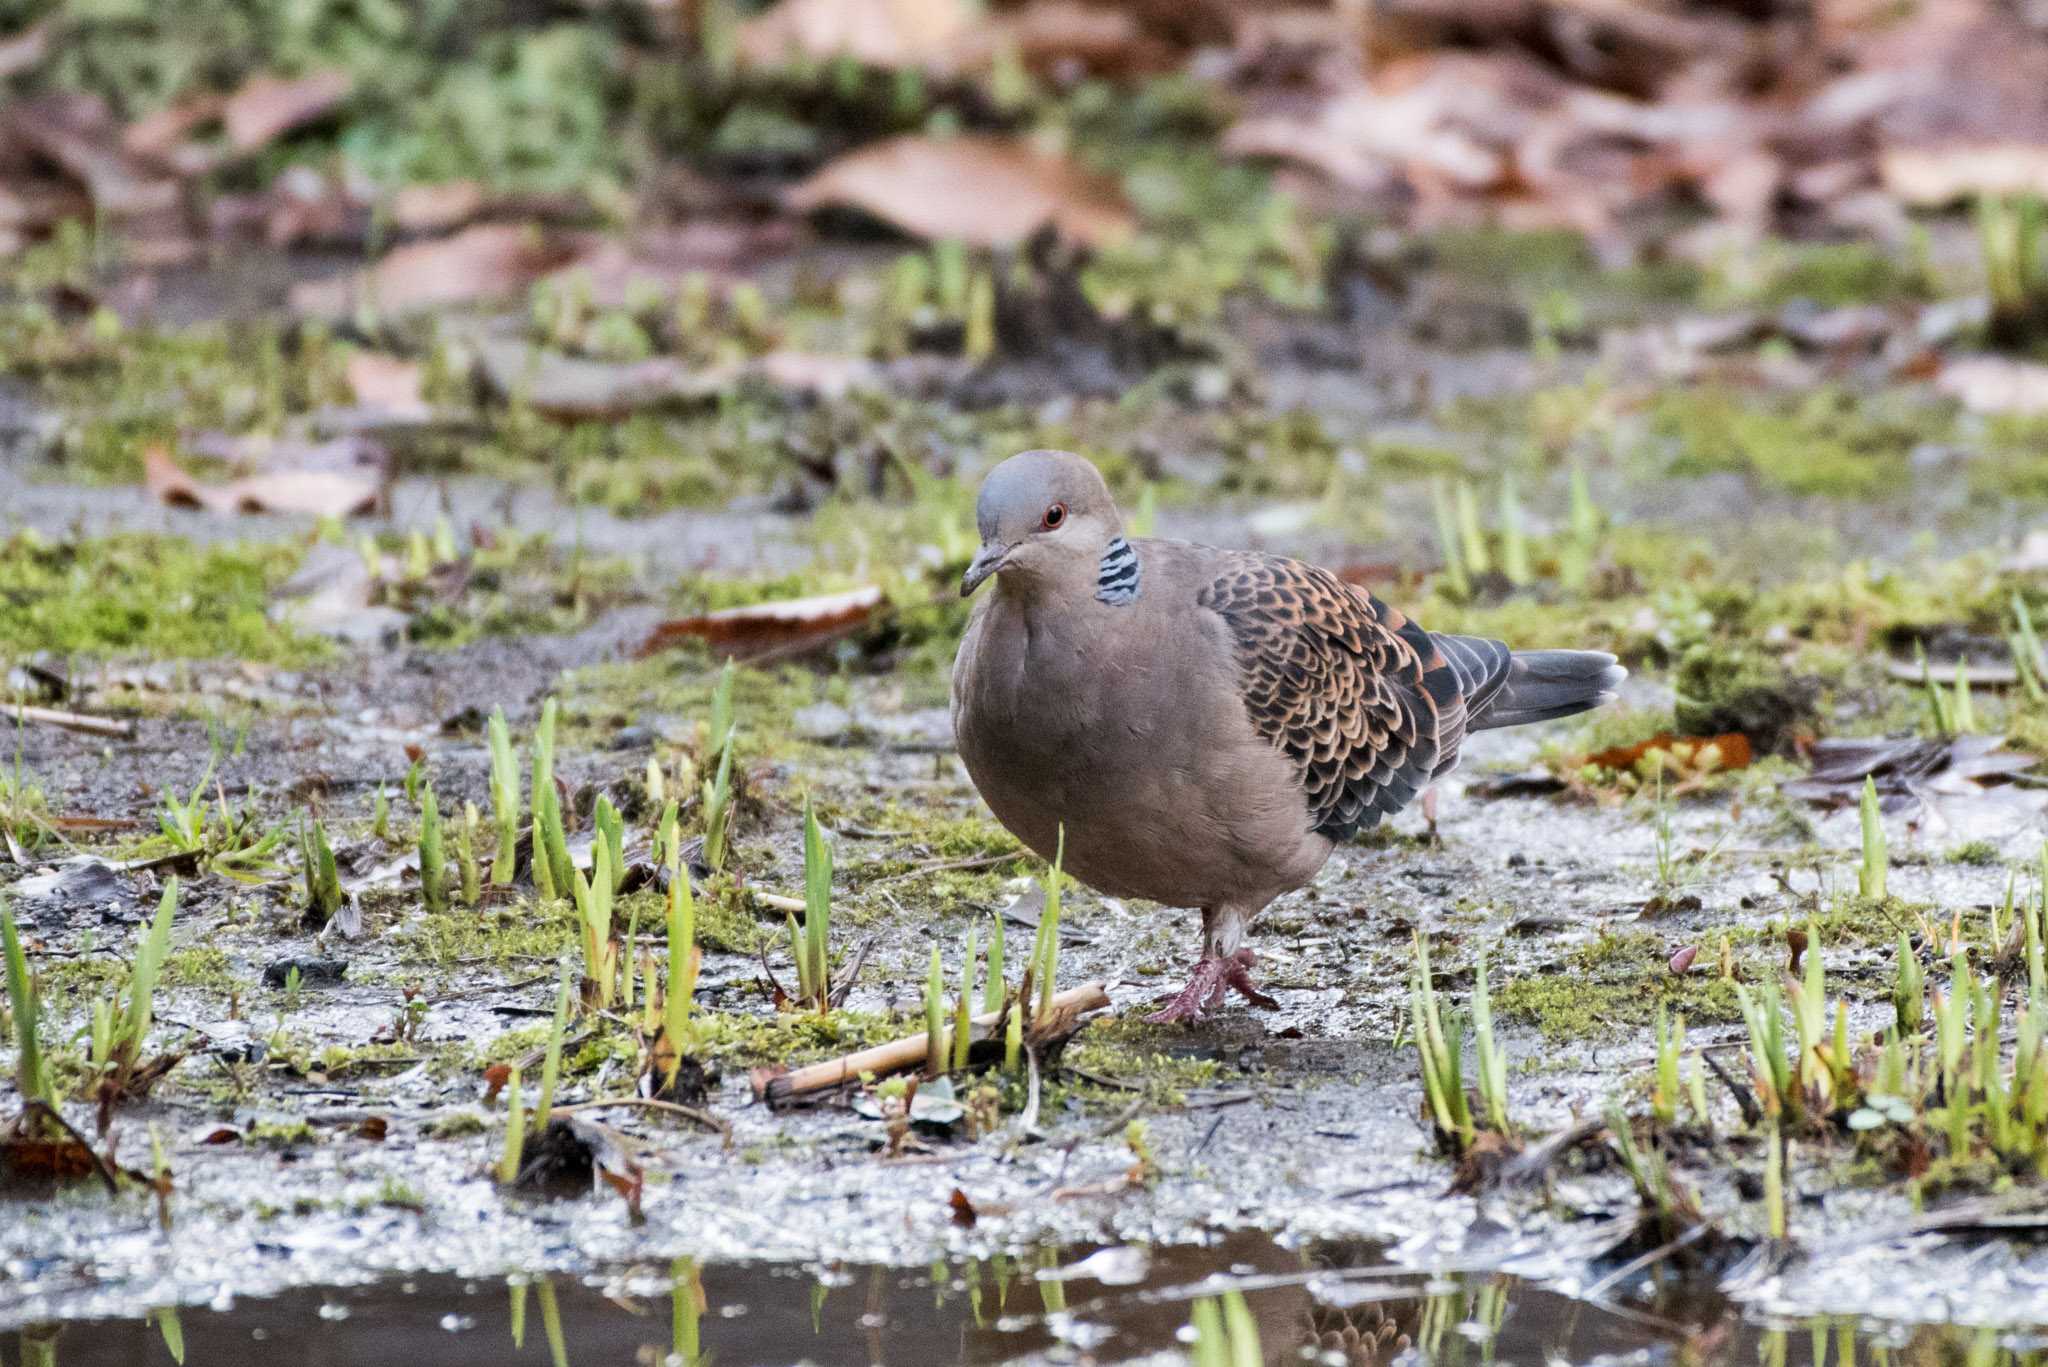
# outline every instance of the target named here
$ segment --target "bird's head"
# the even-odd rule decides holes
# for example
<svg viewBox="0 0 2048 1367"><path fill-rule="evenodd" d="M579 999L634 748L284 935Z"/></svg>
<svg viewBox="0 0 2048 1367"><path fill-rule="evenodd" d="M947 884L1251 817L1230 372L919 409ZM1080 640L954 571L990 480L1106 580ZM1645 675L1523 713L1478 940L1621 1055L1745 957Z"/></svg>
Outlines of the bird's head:
<svg viewBox="0 0 2048 1367"><path fill-rule="evenodd" d="M981 547L962 578L961 593L967 597L992 574L1034 588L1050 587L1071 579L1092 589L1103 553L1121 529L1120 517L1105 482L1093 464L1077 454L1054 450L1031 450L1006 459L989 472L980 488L976 510Z"/></svg>

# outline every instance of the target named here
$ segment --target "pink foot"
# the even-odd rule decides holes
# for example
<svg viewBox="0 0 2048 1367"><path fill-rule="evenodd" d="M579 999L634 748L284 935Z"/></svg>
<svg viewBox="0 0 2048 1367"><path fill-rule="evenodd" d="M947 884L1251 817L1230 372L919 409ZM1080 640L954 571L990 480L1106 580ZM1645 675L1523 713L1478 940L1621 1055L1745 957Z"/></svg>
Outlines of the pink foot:
<svg viewBox="0 0 2048 1367"><path fill-rule="evenodd" d="M1277 1000L1260 990L1251 978L1249 970L1256 960L1250 948L1241 948L1229 956L1203 958L1196 965L1188 983L1162 1010L1147 1017L1152 1023L1196 1022L1223 1003L1227 990L1235 990L1253 1004L1266 1009L1278 1009Z"/></svg>

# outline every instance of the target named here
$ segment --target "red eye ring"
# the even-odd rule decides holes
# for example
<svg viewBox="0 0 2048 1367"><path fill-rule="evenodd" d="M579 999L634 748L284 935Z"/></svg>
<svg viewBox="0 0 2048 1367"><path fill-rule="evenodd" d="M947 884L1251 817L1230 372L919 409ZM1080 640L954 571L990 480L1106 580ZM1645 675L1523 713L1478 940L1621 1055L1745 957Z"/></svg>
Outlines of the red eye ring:
<svg viewBox="0 0 2048 1367"><path fill-rule="evenodd" d="M1042 530L1055 530L1064 524L1067 516L1066 506L1062 503L1054 503L1046 511L1042 520Z"/></svg>

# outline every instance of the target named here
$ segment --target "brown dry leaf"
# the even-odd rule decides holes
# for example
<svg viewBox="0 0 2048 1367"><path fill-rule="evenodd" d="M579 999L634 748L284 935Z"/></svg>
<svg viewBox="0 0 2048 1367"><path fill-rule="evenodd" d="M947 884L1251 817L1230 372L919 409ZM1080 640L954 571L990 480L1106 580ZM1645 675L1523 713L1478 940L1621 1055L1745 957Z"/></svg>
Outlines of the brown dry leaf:
<svg viewBox="0 0 2048 1367"><path fill-rule="evenodd" d="M756 67L780 66L794 59L825 61L845 57L867 66L893 70L911 68L939 74L952 70L954 48L973 30L977 13L963 0L784 0L739 27L738 50L741 62Z"/></svg>
<svg viewBox="0 0 2048 1367"><path fill-rule="evenodd" d="M985 70L1000 53L1009 52L1029 70L1059 79L1076 67L1098 75L1126 78L1169 69L1180 55L1173 45L1146 31L1138 16L1127 9L1080 3L1076 0L1035 0L1021 9L974 26L955 43L952 56L956 69L963 71Z"/></svg>
<svg viewBox="0 0 2048 1367"><path fill-rule="evenodd" d="M786 654L814 648L856 630L870 620L884 600L879 586L866 586L849 591L795 600L779 600L663 622L654 629L638 649L642 658L689 640L703 640L719 653L741 658Z"/></svg>
<svg viewBox="0 0 2048 1367"><path fill-rule="evenodd" d="M431 307L513 294L570 260L572 249L533 228L503 224L479 224L447 238L407 245L393 250L368 271L340 280L303 282L291 290L291 305L302 313L336 316L348 313L363 299L389 314L407 314Z"/></svg>
<svg viewBox="0 0 2048 1367"><path fill-rule="evenodd" d="M788 191L784 202L802 214L829 206L857 208L918 237L936 240L957 239L971 246L1006 247L1018 245L1049 222L1066 238L1093 246L1119 241L1135 231L1135 219L1113 182L1086 172L1064 158L1036 151L1020 141L984 136L937 137L906 135L853 152L830 163Z"/></svg>
<svg viewBox="0 0 2048 1367"><path fill-rule="evenodd" d="M442 232L460 227L480 214L488 201L483 185L474 181L462 180L402 187L393 197L390 210L393 225L403 231L413 233Z"/></svg>
<svg viewBox="0 0 2048 1367"><path fill-rule="evenodd" d="M180 199L180 186L125 149L104 102L90 95L66 94L19 102L6 112L6 127L21 141L82 185L100 211L115 216L144 215L176 208Z"/></svg>
<svg viewBox="0 0 2048 1367"><path fill-rule="evenodd" d="M1654 751L1668 754L1676 747L1690 747L1687 767L1695 766L1708 746L1718 749L1718 757L1712 768L1719 771L1747 768L1752 761L1752 746L1742 733L1731 732L1709 737L1685 737L1665 732L1637 744L1614 747L1587 755L1583 762L1618 771L1630 770L1646 755Z"/></svg>
<svg viewBox="0 0 2048 1367"><path fill-rule="evenodd" d="M128 126L122 133L122 143L127 150L138 155L159 158L170 156L198 129L219 119L226 99L217 93L205 93L184 100L144 116Z"/></svg>
<svg viewBox="0 0 2048 1367"><path fill-rule="evenodd" d="M255 76L228 98L221 113L229 143L235 150L244 152L258 149L281 135L324 116L338 106L352 89L352 78L344 71L328 70L289 80L267 75Z"/></svg>
<svg viewBox="0 0 2048 1367"><path fill-rule="evenodd" d="M347 362L345 374L358 404L381 409L396 415L423 416L431 412L422 395L422 369L419 363L401 357L378 352L358 351Z"/></svg>
<svg viewBox="0 0 2048 1367"><path fill-rule="evenodd" d="M184 471L162 446L152 446L144 452L145 482L152 495L167 505L210 510L219 513L276 513L344 517L373 512L379 501L379 485L374 479L334 470L295 470L256 474L223 484L201 484Z"/></svg>

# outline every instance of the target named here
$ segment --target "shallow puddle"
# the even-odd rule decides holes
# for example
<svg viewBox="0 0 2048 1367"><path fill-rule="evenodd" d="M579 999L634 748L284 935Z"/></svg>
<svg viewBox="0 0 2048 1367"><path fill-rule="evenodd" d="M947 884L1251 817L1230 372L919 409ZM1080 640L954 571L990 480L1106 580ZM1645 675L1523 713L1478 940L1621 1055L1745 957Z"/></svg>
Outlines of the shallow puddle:
<svg viewBox="0 0 2048 1367"><path fill-rule="evenodd" d="M136 1319L87 1320L19 1330L0 1360L37 1367L185 1362L189 1367L418 1361L448 1367L516 1362L567 1364L908 1364L1177 1361L1190 1351L1192 1310L1197 1299L1233 1288L1243 1293L1264 1363L1429 1363L1760 1362L1767 1365L1966 1362L1976 1367L2038 1359L2039 1332L1837 1321L1760 1325L1694 1283L1642 1291L1650 1299L1591 1303L1495 1273L1445 1277L1389 1263L1381 1246L1356 1241L1286 1250L1260 1234L1238 1234L1206 1247L1069 1249L910 1270L875 1266L817 1267L754 1263L619 1269L602 1279L532 1277L503 1282L432 1275L234 1300Z"/></svg>

